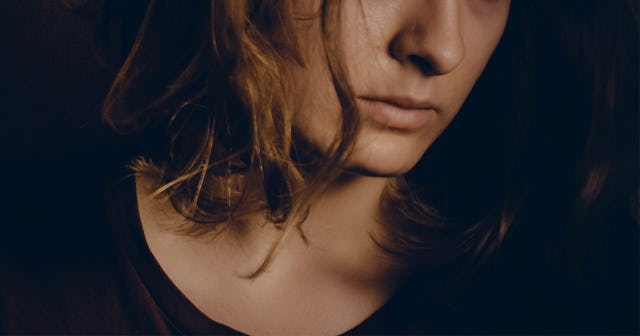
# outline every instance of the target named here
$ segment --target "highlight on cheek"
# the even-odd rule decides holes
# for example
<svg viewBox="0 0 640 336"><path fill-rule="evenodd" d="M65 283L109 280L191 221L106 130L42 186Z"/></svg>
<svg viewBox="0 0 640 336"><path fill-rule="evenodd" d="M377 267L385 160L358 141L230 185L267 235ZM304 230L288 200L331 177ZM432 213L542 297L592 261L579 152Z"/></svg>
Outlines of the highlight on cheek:
<svg viewBox="0 0 640 336"><path fill-rule="evenodd" d="M171 68L195 69L202 65L211 70L202 72L200 82L175 82L173 92L159 94L148 107L134 107L137 112L165 104L163 111L178 131L173 135L166 154L141 160L133 167L139 174L150 175L159 182L158 194L167 193L179 213L206 226L194 226L193 232L216 231L233 224L235 219L259 212L282 229L282 236L251 277L262 274L291 233L300 230L311 206L348 168L378 176L401 176L416 164L455 115L493 50L485 47L481 53L457 55L451 48L465 49L464 41L478 38L480 43L494 44L503 31L487 28L486 33L461 29L464 20L479 19L468 17L468 3L429 3L320 1L313 9L311 3L269 2L258 5L250 1L211 3L209 11L213 29L209 34L193 34L193 42L208 45ZM116 114L133 108L121 93L124 87L134 87L134 73L144 57L148 36L141 31L106 100L105 115L114 126L121 127L126 119L119 119ZM391 252L399 225L383 224L389 232L378 242L390 245L385 249ZM445 41L451 25L461 34L469 34L454 45ZM144 24L154 28L156 12L165 10L151 3ZM409 220L406 225L427 226L438 219L427 216L416 222ZM197 92L176 106L169 105L182 92ZM416 255L415 260L401 261L411 264L429 257ZM401 249L421 250L418 243ZM208 128L190 127L204 121ZM404 198L408 202L424 202L417 198ZM429 13L429 20L413 13ZM230 30L214 29L228 23ZM364 13L376 20L363 20ZM204 108L196 113L192 106ZM437 113L449 116L437 119ZM414 253L397 251L397 255Z"/></svg>
<svg viewBox="0 0 640 336"><path fill-rule="evenodd" d="M6 1L0 13L7 49L1 62L7 138L4 224L0 224L0 333L184 334L315 335L367 334L638 333L638 285L640 272L638 218L638 6L638 1L382 0L213 0L195 1L61 0L57 1ZM100 105L100 116L89 115Z"/></svg>

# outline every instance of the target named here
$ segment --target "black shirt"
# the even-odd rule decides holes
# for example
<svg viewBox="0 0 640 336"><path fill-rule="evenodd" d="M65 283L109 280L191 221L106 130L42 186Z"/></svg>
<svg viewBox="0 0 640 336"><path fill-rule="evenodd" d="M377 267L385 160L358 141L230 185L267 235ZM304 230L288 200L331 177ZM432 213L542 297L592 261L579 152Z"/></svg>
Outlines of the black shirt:
<svg viewBox="0 0 640 336"><path fill-rule="evenodd" d="M20 168L7 183L4 205L0 239L0 333L59 334L232 334L237 332L206 317L180 292L163 271L151 253L143 236L137 206L134 180L123 168L123 160L100 159L107 151L97 146L93 155L57 155L58 164L51 164L44 171L41 157L35 162L21 162ZM564 275L550 272L538 263L529 251L538 244L536 237L526 236L532 241L528 243L516 234L509 243L522 247L507 249L501 268L484 267L459 295L446 303L429 291L432 283L423 277L413 277L381 308L347 334L527 333L636 333L638 329L638 284L637 225L621 218L612 218L611 225L628 229L616 237L608 281L600 284L593 292L579 292L577 285Z"/></svg>
<svg viewBox="0 0 640 336"><path fill-rule="evenodd" d="M113 73L98 66L89 44L94 37L90 32L91 16L77 16L61 9L61 2L41 0L10 0L0 2L0 30L5 48L0 56L1 137L0 186L0 333L78 334L234 333L201 314L171 283L152 256L141 234L133 183L123 168L137 151L115 147L112 139L88 139L86 134L95 131L86 114L98 114L101 98L107 90ZM505 241L498 268L484 267L459 296L446 304L422 294L426 283L418 279L408 284L387 304L350 333L357 334L444 333L638 333L638 221L618 209L605 219L602 226L612 230L608 256L595 254L593 259L609 259L606 276L591 275L598 279L588 292L578 288L581 279L569 278L562 266L559 272L550 270L549 264L558 260L543 257L545 231L537 231L539 217L515 228ZM562 232L564 223L558 223L556 232Z"/></svg>
<svg viewBox="0 0 640 336"><path fill-rule="evenodd" d="M12 242L7 241L1 261L2 276L0 280L0 333L75 334L232 334L238 332L208 318L193 305L168 278L151 253L142 232L137 208L134 179L130 177L119 177L87 190L94 194L79 195L63 202L71 209L78 209L75 215L62 218L43 216L49 220L36 223L24 220L19 224L27 226L12 231L20 232ZM441 330L452 321L452 313L444 306L415 296L410 285L406 285L386 304L361 324L350 330L348 334L392 334L404 333L421 334ZM101 197L98 191L101 187L104 191Z"/></svg>

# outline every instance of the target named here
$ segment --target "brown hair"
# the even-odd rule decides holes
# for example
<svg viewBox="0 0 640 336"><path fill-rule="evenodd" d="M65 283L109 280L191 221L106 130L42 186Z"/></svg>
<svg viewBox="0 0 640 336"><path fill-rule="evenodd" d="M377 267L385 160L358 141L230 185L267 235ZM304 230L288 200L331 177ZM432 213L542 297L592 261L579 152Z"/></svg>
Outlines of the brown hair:
<svg viewBox="0 0 640 336"><path fill-rule="evenodd" d="M598 225L588 215L599 204L625 204L637 190L637 137L636 126L637 84L629 74L637 74L637 41L623 29L633 30L637 20L637 7L631 1L622 6L605 5L594 0L578 4L568 1L513 2L508 25L502 40L459 115L414 168L387 190L381 208L387 231L383 237L373 237L381 247L411 265L443 265L461 259L466 270L495 253L514 223L549 217L565 224L571 236L582 242L592 239L577 231ZM164 183L157 191L168 193L177 211L211 231L221 224L242 226L242 215L265 209L268 219L282 226L283 237L299 227L310 204L323 187L339 175L340 162L346 158L359 128L337 43L339 1L323 0L321 15L327 58L343 110L342 130L327 153L317 153L297 138L291 123L291 107L287 99L290 85L285 65L301 63L292 29L295 21L309 18L294 18L289 0L195 1L188 6L170 1L150 0L132 46L103 104L105 121L121 132L142 134L151 145L134 167L138 173L153 174ZM603 16L601 6L610 9L608 20L592 28L590 19ZM592 51L591 46L608 40L611 53ZM264 270L277 250L282 238L274 247L257 274ZM630 39L635 46L630 53L619 52ZM545 45L560 53L545 55ZM555 185L562 191L549 196ZM591 116L585 117L583 108L591 110ZM571 204L566 209L555 204ZM625 7L633 8L630 16Z"/></svg>
<svg viewBox="0 0 640 336"><path fill-rule="evenodd" d="M265 210L268 219L282 227L283 237L293 229L299 229L311 201L339 172L339 162L345 159L357 130L357 118L351 105L350 90L341 76L339 53L331 36L340 4L336 1L324 2L322 12L323 27L329 52L327 58L343 108L344 127L329 151L323 154L321 165L317 159L306 159L313 153L294 139L291 107L288 100L290 82L286 70L292 64L303 65L297 51L294 20L306 20L310 18L294 18L290 1L264 1L200 2L188 9L172 8L178 4L160 1L151 1L130 52L115 79L104 103L104 119L116 129L125 132L134 132L157 125L168 126L166 149L151 161L146 157L139 160L132 166L137 173L153 175L164 183L155 194L167 191L177 211L193 221L209 225L185 229L192 234L210 230L217 226L211 224L243 225L242 215ZM279 247L277 243L267 258L271 259ZM257 274L268 265L267 260Z"/></svg>

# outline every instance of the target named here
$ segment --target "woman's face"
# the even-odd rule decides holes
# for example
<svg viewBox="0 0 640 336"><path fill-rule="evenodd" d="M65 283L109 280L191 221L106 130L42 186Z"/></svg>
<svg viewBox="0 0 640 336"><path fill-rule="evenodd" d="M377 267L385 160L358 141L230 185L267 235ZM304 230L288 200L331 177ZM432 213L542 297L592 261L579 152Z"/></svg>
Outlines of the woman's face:
<svg viewBox="0 0 640 336"><path fill-rule="evenodd" d="M375 175L388 176L403 174L413 167L429 147L449 124L460 109L499 41L507 21L510 0L343 0L342 5L340 40L344 59L342 60L356 99L362 126L352 154L347 162L349 168ZM298 37L306 66L294 70L296 112L294 116L294 125L306 140L321 149L327 150L341 124L340 106L325 59L320 20L317 15L312 21L299 20ZM309 16L318 13L320 0L294 1L297 13Z"/></svg>

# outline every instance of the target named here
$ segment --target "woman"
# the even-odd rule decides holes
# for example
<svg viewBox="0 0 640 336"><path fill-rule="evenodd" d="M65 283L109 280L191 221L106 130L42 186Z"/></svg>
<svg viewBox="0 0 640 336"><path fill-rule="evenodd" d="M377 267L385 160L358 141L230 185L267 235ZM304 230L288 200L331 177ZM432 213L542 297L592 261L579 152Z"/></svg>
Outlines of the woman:
<svg viewBox="0 0 640 336"><path fill-rule="evenodd" d="M320 334L363 333L633 331L637 303L616 290L636 290L637 265L627 251L610 251L603 242L637 249L637 240L622 241L617 236L632 237L638 224L626 216L630 197L637 189L636 130L628 125L635 121L633 87L620 64L635 64L617 54L600 54L581 49L607 40L603 32L617 32L610 51L625 42L624 25L634 26L621 6L585 5L581 12L569 1L554 4L499 1L218 1L184 4L150 0L135 39L104 101L104 119L119 132L134 134L140 146L132 177L117 185L106 210L111 217L82 243L43 266L52 281L38 292L20 282L28 276L13 272L6 288L3 319L8 331L36 330L42 332ZM65 308L47 318L34 313L33 293L47 293L42 301ZM601 30L582 31L596 14L608 19ZM579 75L598 86L553 90L578 81ZM595 305L616 304L623 311L610 316ZM582 70L591 62L612 67L611 72ZM607 262L616 258L632 271L620 271ZM548 26L537 28L539 18L555 18ZM79 281L78 287L61 280L71 274ZM542 38L552 53L536 50ZM616 17L628 18L615 27L608 24ZM88 315L76 316L81 309L93 309ZM605 230L602 218L614 218ZM593 101L582 99L585 92L592 95ZM591 121L584 113L592 108Z"/></svg>

